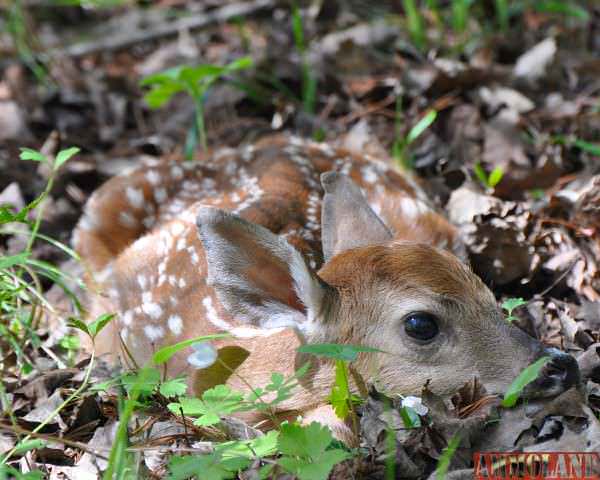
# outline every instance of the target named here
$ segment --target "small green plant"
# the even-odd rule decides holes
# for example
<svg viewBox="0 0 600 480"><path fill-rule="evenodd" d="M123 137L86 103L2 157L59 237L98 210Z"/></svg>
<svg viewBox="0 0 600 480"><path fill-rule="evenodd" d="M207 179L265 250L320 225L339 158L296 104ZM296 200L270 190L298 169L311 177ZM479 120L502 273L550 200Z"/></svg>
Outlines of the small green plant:
<svg viewBox="0 0 600 480"><path fill-rule="evenodd" d="M568 147L575 147L591 155L595 156L600 157L600 144L588 142L578 138L570 136L566 136L560 135L553 138L554 143L567 146Z"/></svg>
<svg viewBox="0 0 600 480"><path fill-rule="evenodd" d="M488 175L479 161L474 166L474 172L476 176L485 187L489 189L493 189L499 184L502 179L504 175L503 169L499 166L495 167Z"/></svg>
<svg viewBox="0 0 600 480"><path fill-rule="evenodd" d="M252 388L249 394L234 391L228 385L218 385L204 392L200 398L182 397L166 406L174 414L195 417L194 424L203 427L218 426L223 416L246 411L260 411L270 416L279 427L263 436L247 441L235 441L218 444L210 454L196 456L174 456L169 465L172 479L182 479L194 477L210 480L235 478L237 472L249 467L254 462L268 456L279 455L276 460L266 463L260 470L261 478L267 478L276 467L303 480L326 480L333 466L350 456L349 452L336 445L328 428L314 422L304 427L296 422L279 424L275 417L275 406L290 398L300 379L310 367L307 363L287 379L277 371L271 375L271 382L263 387ZM359 351L373 351L369 349L336 345L321 345L314 348L318 353L332 358L354 360ZM155 354L155 360L166 361L174 352L186 347L179 344L176 348L168 347ZM347 368L345 380L336 375L336 384L349 395ZM346 396L335 403L343 409L347 401ZM151 388L155 392L158 384L156 371Z"/></svg>
<svg viewBox="0 0 600 480"><path fill-rule="evenodd" d="M412 41L418 49L423 50L426 44L426 35L425 28L422 16L414 0L403 0L403 6L407 20L407 28Z"/></svg>
<svg viewBox="0 0 600 480"><path fill-rule="evenodd" d="M461 34L466 30L469 14L469 10L472 4L473 4L473 0L452 0L451 8L452 16L452 26L455 33Z"/></svg>
<svg viewBox="0 0 600 480"><path fill-rule="evenodd" d="M508 388L502 401L501 405L506 408L510 408L516 405L517 401L520 397L524 388L529 384L538 378L540 372L545 365L550 361L550 357L545 356L540 358L535 362L524 369L515 379Z"/></svg>
<svg viewBox="0 0 600 480"><path fill-rule="evenodd" d="M541 13L548 13L561 15L571 17L573 17L586 22L590 20L590 15L587 10L576 3L572 1L556 0L537 0L534 4L534 10Z"/></svg>
<svg viewBox="0 0 600 480"><path fill-rule="evenodd" d="M460 435L456 434L450 438L447 447L445 447L438 461L435 473L436 477L436 480L444 480L448 471L451 461L459 445L461 440Z"/></svg>
<svg viewBox="0 0 600 480"><path fill-rule="evenodd" d="M363 400L350 391L349 377L351 373L358 388L364 387L364 382L359 377L357 373L349 367L348 363L356 360L360 352L381 352L375 348L351 345L329 344L312 344L299 347L297 352L306 353L319 357L325 357L335 360L335 380L329 398L332 406L336 414L340 419L345 420L350 414L354 433L358 436L358 420L355 409L355 404L359 403Z"/></svg>
<svg viewBox="0 0 600 480"><path fill-rule="evenodd" d="M295 4L292 10L292 28L295 45L301 59L302 91L302 103L304 111L310 114L315 114L316 105L317 78L314 74L307 54L308 49L305 38L302 17L300 10Z"/></svg>
<svg viewBox="0 0 600 480"><path fill-rule="evenodd" d="M166 104L176 93L185 92L193 99L195 107L195 120L188 134L185 150L186 158L192 159L198 143L205 152L207 148L207 141L204 114L204 103L208 91L216 82L235 72L249 68L253 65L252 59L248 57L242 57L224 66L206 64L195 66L184 65L168 69L162 72L145 77L139 85L151 88L144 98L148 105L152 108L159 108Z"/></svg>
<svg viewBox="0 0 600 480"><path fill-rule="evenodd" d="M524 298L509 298L503 302L501 306L507 313L506 321L510 323L517 319L513 314L514 310L519 307L527 304L528 302L523 299Z"/></svg>
<svg viewBox="0 0 600 480"><path fill-rule="evenodd" d="M333 438L329 429L313 421L310 425L304 426L293 423L282 424L277 446L281 456L277 462L286 472L296 476L300 480L326 480L334 465L348 458L350 454L346 450L332 446Z"/></svg>
<svg viewBox="0 0 600 480"><path fill-rule="evenodd" d="M34 75L39 82L48 86L52 85L51 79L44 64L40 62L38 56L36 55L32 46L35 42L35 34L28 25L26 16L26 12L23 7L22 0L14 0L8 3L7 25L7 30L10 35L17 54L21 60Z"/></svg>
<svg viewBox="0 0 600 480"><path fill-rule="evenodd" d="M508 31L509 23L509 11L508 0L495 0L495 4L496 16L499 28L504 32Z"/></svg>
<svg viewBox="0 0 600 480"><path fill-rule="evenodd" d="M277 443L279 435L279 431L273 430L264 435L251 440L223 442L215 446L212 453L201 455L175 456L171 458L169 465L170 474L169 479L174 480L181 480L191 478L211 480L224 480L236 478L238 472L249 467L253 463L263 458L277 453ZM269 463L260 468L260 478L267 478L275 464Z"/></svg>
<svg viewBox="0 0 600 480"><path fill-rule="evenodd" d="M80 340L78 336L74 335L65 335L59 342L59 346L64 349L67 353L67 363L72 366L77 352L80 348Z"/></svg>
<svg viewBox="0 0 600 480"><path fill-rule="evenodd" d="M403 169L413 169L412 161L408 154L408 149L435 121L437 117L437 111L432 109L425 113L425 115L411 128L406 136L402 137L401 133L402 123L401 96L399 95L396 101L396 117L395 122L396 138L392 147L392 156Z"/></svg>
<svg viewBox="0 0 600 480"><path fill-rule="evenodd" d="M402 404L399 412L404 424L405 428L417 428L422 425L420 416L427 414L428 408L422 404L421 398L412 396L407 396L402 399Z"/></svg>
<svg viewBox="0 0 600 480"><path fill-rule="evenodd" d="M77 259L77 255L67 247L39 232L46 204L45 200L51 192L56 175L63 164L80 150L76 148L62 150L54 158L48 157L34 150L24 148L21 152L20 159L44 163L49 167L50 173L46 188L36 199L18 212L8 206L0 206L0 234L13 234L28 235L27 244L22 252L9 256L0 256L0 335L16 355L22 373L27 374L32 370L32 362L26 352L26 344L38 349L41 343L37 333L37 328L44 317L46 311L54 312L53 308L46 300L43 295L40 277L47 277L62 288L72 300L76 310L82 307L73 293L66 285L66 280L71 280L83 287L82 283L68 276L49 263L32 258L32 250L36 240L43 239ZM28 224L29 231L11 228L11 224ZM35 211L34 220L29 220L29 215ZM5 357L6 352L1 352L1 357Z"/></svg>

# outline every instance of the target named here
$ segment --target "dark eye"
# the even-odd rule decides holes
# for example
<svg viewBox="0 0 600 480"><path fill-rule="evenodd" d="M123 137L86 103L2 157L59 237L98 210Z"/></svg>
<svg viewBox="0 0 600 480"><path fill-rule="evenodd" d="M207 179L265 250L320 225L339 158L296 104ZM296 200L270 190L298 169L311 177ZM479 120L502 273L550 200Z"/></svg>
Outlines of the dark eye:
<svg viewBox="0 0 600 480"><path fill-rule="evenodd" d="M439 332L438 321L436 316L426 312L414 312L405 317L404 326L406 332L408 336L420 341L431 341Z"/></svg>

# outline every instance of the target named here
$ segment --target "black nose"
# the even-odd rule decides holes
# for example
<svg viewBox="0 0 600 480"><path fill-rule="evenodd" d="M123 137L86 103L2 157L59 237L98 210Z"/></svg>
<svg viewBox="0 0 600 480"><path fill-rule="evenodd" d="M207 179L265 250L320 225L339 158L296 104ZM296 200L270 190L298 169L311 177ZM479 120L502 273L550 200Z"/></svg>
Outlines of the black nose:
<svg viewBox="0 0 600 480"><path fill-rule="evenodd" d="M542 382L547 384L551 387L562 387L563 392L574 386L578 385L581 381L581 376L577 361L570 355L555 348L545 348L544 355L550 356L550 360L544 367L540 375Z"/></svg>
<svg viewBox="0 0 600 480"><path fill-rule="evenodd" d="M550 359L543 367L537 378L526 386L522 393L523 397L529 399L538 399L556 397L571 388L580 385L581 381L581 375L577 361L570 355L555 348L549 348L541 347L538 351L537 357L550 357Z"/></svg>

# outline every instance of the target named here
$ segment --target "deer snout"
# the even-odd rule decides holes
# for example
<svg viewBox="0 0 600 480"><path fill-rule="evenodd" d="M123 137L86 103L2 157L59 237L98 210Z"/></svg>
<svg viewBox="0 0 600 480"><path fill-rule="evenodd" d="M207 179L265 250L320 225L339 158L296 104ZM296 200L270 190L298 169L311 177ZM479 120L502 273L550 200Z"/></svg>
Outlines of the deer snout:
<svg viewBox="0 0 600 480"><path fill-rule="evenodd" d="M574 357L569 354L555 348L543 348L540 355L550 357L550 361L543 367L537 379L526 387L523 395L529 398L542 398L555 396L581 383L581 376L578 364Z"/></svg>

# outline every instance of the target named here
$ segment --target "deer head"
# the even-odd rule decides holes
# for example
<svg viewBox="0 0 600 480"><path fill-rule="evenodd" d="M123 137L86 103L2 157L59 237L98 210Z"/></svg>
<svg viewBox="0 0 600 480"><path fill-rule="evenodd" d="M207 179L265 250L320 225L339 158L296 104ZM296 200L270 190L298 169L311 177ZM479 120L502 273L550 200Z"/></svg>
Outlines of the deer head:
<svg viewBox="0 0 600 480"><path fill-rule="evenodd" d="M325 192L322 214L322 242L325 264L318 272L311 270L300 253L284 240L267 229L220 210L207 207L201 209L197 218L198 229L206 254L209 284L216 290L219 300L232 316L248 324L265 329L293 328L303 343L329 342L364 345L380 349L383 353L363 355L356 368L368 379L376 380L386 391L404 394L419 393L426 381L435 393L452 394L472 376L478 376L489 392L501 394L522 369L542 355L553 356L553 367L543 374L534 390L537 395L555 395L578 381L577 365L571 357L561 352L544 349L540 343L505 321L492 293L469 268L451 253L426 244L406 241L397 237L372 210L358 187L347 176L329 171L320 178ZM269 352L265 350L263 362L270 362Z"/></svg>

